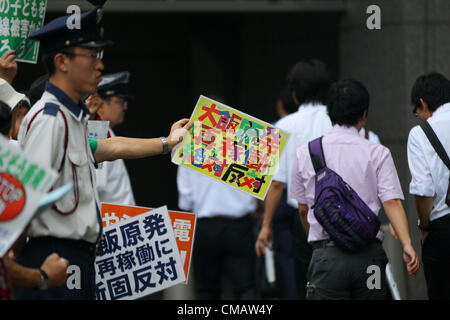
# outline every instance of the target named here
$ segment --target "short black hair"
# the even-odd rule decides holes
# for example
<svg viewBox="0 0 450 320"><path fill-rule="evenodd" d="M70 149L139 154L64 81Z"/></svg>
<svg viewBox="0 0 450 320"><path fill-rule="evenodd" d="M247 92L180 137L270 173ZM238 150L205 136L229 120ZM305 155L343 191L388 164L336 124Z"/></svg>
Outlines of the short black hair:
<svg viewBox="0 0 450 320"><path fill-rule="evenodd" d="M67 48L55 51L54 52L44 53L42 57L42 61L46 70L49 75L50 76L51 76L55 73L56 69L56 67L54 61L55 56L59 53L69 53L69 54L68 55L70 59L73 59L73 57L70 53L74 54L75 49L73 49L76 47L67 47Z"/></svg>
<svg viewBox="0 0 450 320"><path fill-rule="evenodd" d="M345 80L341 80L334 83L330 88L326 104L328 113L331 121L334 124L349 126L356 125L363 115L365 111L368 111L370 100L369 94L366 88L361 82L350 79Z"/></svg>
<svg viewBox="0 0 450 320"><path fill-rule="evenodd" d="M439 73L435 72L431 72L430 74L426 75L419 76L416 80L412 88L411 93L411 103L415 109L420 106L420 98L422 98L427 104L429 111L434 112L438 108L444 104L450 102L450 81L443 75Z"/></svg>
<svg viewBox="0 0 450 320"><path fill-rule="evenodd" d="M312 59L310 60L303 60L295 64L290 70L287 77L288 87L290 91L295 97L297 101L300 105L306 103L318 103L325 104L327 94L331 81L330 74L327 65L323 62L317 59Z"/></svg>
<svg viewBox="0 0 450 320"><path fill-rule="evenodd" d="M6 136L8 135L11 127L11 108L7 104L2 101L0 101L0 133Z"/></svg>
<svg viewBox="0 0 450 320"><path fill-rule="evenodd" d="M278 99L281 100L281 101L286 112L289 114L297 111L298 107L293 99L292 93L291 93L287 87L285 88L283 88L280 93Z"/></svg>
<svg viewBox="0 0 450 320"><path fill-rule="evenodd" d="M29 89L26 94L26 95L30 101L30 106L33 106L42 96L45 91L45 85L49 78L49 74L44 74L35 80L31 85Z"/></svg>

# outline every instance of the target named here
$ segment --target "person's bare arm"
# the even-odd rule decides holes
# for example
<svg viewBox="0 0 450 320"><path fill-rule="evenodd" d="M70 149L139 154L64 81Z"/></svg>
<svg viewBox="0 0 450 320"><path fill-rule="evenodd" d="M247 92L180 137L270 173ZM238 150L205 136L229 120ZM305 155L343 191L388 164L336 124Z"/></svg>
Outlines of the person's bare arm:
<svg viewBox="0 0 450 320"><path fill-rule="evenodd" d="M272 222L274 214L280 202L284 187L284 183L277 181L272 181L266 196L264 203L264 208L263 219L261 229L255 244L255 251L258 256L264 255L264 248L265 246L269 247L272 239Z"/></svg>
<svg viewBox="0 0 450 320"><path fill-rule="evenodd" d="M15 261L12 251L11 251L6 255L4 257L4 262L11 284L14 289L18 289L35 288L39 287L41 279L41 273L39 269L26 267L22 266ZM55 287L64 285L67 277L67 268L68 264L66 260L58 256L58 254L54 253L48 256L40 268L48 275L49 281L49 287Z"/></svg>
<svg viewBox="0 0 450 320"><path fill-rule="evenodd" d="M309 227L310 227L309 223L307 219L307 215L309 210L308 206L305 204L298 204L298 208L300 217L300 220L305 231L307 238L309 234Z"/></svg>
<svg viewBox="0 0 450 320"><path fill-rule="evenodd" d="M420 225L424 227L424 228L428 228L429 226L429 219L433 206L433 199L432 197L420 196L415 195L416 208L417 208L418 213L420 221Z"/></svg>
<svg viewBox="0 0 450 320"><path fill-rule="evenodd" d="M384 202L383 205L386 214L395 232L401 243L403 250L403 259L406 264L408 273L411 275L417 274L419 267L419 262L418 257L412 245L409 230L408 224L403 206L400 199L393 199Z"/></svg>
<svg viewBox="0 0 450 320"><path fill-rule="evenodd" d="M163 151L163 144L160 138L156 138L142 139L138 138L116 137L105 139L99 139L97 148L95 154L96 161L99 163L105 161L111 161L119 159L134 159L147 157L161 154ZM191 128L193 124L187 119L183 119L173 124L169 135L166 139L169 145L169 151L182 140L184 133Z"/></svg>
<svg viewBox="0 0 450 320"><path fill-rule="evenodd" d="M420 222L420 226L425 229L428 229L430 225L430 221L429 220L430 214L433 208L433 199L432 197L420 196L415 195L415 198L416 206ZM421 237L422 243L423 243L428 235L428 231L421 230Z"/></svg>

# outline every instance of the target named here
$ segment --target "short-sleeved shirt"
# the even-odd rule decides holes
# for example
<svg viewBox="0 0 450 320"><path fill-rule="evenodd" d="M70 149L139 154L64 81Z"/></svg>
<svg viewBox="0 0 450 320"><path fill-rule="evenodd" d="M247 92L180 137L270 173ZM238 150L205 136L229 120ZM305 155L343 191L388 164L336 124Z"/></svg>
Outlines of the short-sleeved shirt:
<svg viewBox="0 0 450 320"><path fill-rule="evenodd" d="M242 191L233 188L195 171L181 166L178 166L177 182L179 197L179 207L183 210L191 210L196 213L198 218L211 218L219 216L225 216L231 218L240 218L252 212L256 209L256 199Z"/></svg>
<svg viewBox="0 0 450 320"><path fill-rule="evenodd" d="M410 194L420 196L433 197L433 208L430 214L430 221L444 216L450 214L450 207L445 204L445 199L449 185L449 170L437 154L420 126L416 126L410 130L407 145L407 149L408 163L412 178L409 187ZM433 129L448 155L450 156L450 102L439 107L427 121Z"/></svg>
<svg viewBox="0 0 450 320"><path fill-rule="evenodd" d="M282 182L289 185L291 176L292 165L295 157L295 150L303 144L328 133L332 127L327 111L326 106L319 104L314 104L308 103L300 106L297 112L288 115L279 120L275 125L280 129L286 131L291 134L283 152L276 170L273 177L273 180ZM297 202L288 195L288 204L295 208L298 206Z"/></svg>
<svg viewBox="0 0 450 320"><path fill-rule="evenodd" d="M18 138L19 144L25 152L31 154L44 165L50 166L58 172L62 163L62 169L54 185L55 189L73 181L76 185L75 191L70 193L55 203L59 211L68 214L64 215L59 213L51 207L46 209L40 216L32 220L30 230L30 237L52 236L52 237L76 240L83 240L93 243L97 242L101 232L101 221L98 197L95 185L95 170L96 162L88 140L87 127L89 112L83 103L75 104L61 89L47 81L46 90L40 100L29 110L20 127ZM67 148L65 148L65 140L68 136Z"/></svg>
<svg viewBox="0 0 450 320"><path fill-rule="evenodd" d="M339 174L358 194L374 213L378 214L382 203L394 199L404 199L398 175L389 149L380 144L374 143L361 137L355 127L350 127L335 125L328 135L325 135L322 141L325 159L327 167ZM290 196L296 199L299 204L306 204L309 208L307 218L310 226L308 242L329 239L329 236L316 219L311 208L314 203L315 187L315 172L310 157L307 143L297 149L292 172L291 184L288 190ZM377 238L383 240L383 234L380 228Z"/></svg>

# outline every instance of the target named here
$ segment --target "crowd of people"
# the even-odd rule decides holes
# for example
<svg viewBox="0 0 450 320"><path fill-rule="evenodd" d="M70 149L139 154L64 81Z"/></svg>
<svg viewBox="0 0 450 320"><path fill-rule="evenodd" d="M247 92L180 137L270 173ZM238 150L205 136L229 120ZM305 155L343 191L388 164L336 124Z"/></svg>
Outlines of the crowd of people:
<svg viewBox="0 0 450 320"><path fill-rule="evenodd" d="M409 193L415 197L418 215L418 227L422 233L422 264L412 243L403 203L405 199L390 150L381 144L377 135L366 128L370 102L369 92L362 82L347 78L333 83L327 65L318 59L298 61L288 72L286 89L281 92L277 107L280 119L273 125L291 134L263 202L180 166L177 177L180 209L194 212L198 217L193 253L195 295L197 299L219 299L223 297L223 272L227 272L235 299L256 299L261 297L255 275L255 263L269 248L275 252L279 299L390 299L390 294L384 271L389 260L382 245L384 235L377 220L382 207L390 223L390 231L401 243L406 271L414 277L423 266L430 299L450 299L450 276L447 272L450 262L450 189L449 185L450 123L450 80L436 72L418 77L411 91L412 111L423 123L411 129L406 146L411 177ZM101 201L135 206L131 184L123 159L143 158L170 152L192 125L187 118L173 123L167 137L139 139L116 136L112 129L123 122L130 96L127 89L130 73L122 72L103 76L103 48L114 44L104 38L101 24L101 7L97 6L81 16L81 28L68 30L66 23L68 16L57 18L29 36L40 43L47 74L35 80L26 94L17 93L11 85L18 71L14 49L7 52L0 58L0 125L2 134L33 157L59 173L54 188L74 182L74 190L33 219L13 246L0 260L0 299L95 299L95 274L94 263L102 233L102 223L99 208ZM323 200L316 191L323 183L324 172L334 173L352 193L351 199L334 196ZM350 224L335 217L342 204L354 203L359 198L358 210L372 213L360 229L355 231L356 219ZM110 121L106 139L88 139L88 120ZM81 268L81 290L69 290L66 285L68 264L75 264ZM377 266L381 271L380 287L374 289L367 286L368 266ZM338 182L324 182L339 190ZM345 230L342 234L335 230L339 223ZM376 226L373 235L364 226ZM358 244L354 251L345 250L343 246L351 247ZM327 220L327 211L333 219ZM104 162L103 169L97 169Z"/></svg>

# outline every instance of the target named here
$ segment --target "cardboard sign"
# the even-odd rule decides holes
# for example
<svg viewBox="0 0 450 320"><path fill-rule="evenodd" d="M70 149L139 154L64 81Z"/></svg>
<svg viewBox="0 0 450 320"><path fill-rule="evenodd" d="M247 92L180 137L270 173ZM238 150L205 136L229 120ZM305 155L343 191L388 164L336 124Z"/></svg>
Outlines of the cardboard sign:
<svg viewBox="0 0 450 320"><path fill-rule="evenodd" d="M16 240L33 217L39 205L41 199L52 186L57 177L57 172L49 167L43 166L34 160L30 155L26 154L19 148L9 143L11 142L0 135L0 257L3 256Z"/></svg>
<svg viewBox="0 0 450 320"><path fill-rule="evenodd" d="M164 289L184 281L185 277L181 260L168 212L165 206L110 225L104 228L101 243L102 255L96 257L95 263L96 277L96 300L130 300L139 298Z"/></svg>
<svg viewBox="0 0 450 320"><path fill-rule="evenodd" d="M7 51L13 49L15 52L17 61L31 63L36 63L38 58L39 46L39 42L35 40L27 40L28 36L42 27L45 17L47 0L0 0L0 57Z"/></svg>
<svg viewBox="0 0 450 320"><path fill-rule="evenodd" d="M289 136L289 134L265 122L204 96L200 96L190 119L194 124L189 134L185 135L183 140L172 153L172 162L194 170L214 179L245 192L263 201L272 181L273 175Z"/></svg>
<svg viewBox="0 0 450 320"><path fill-rule="evenodd" d="M195 232L196 220L196 215L192 213L168 210L168 212L172 223L172 227L183 264L183 267L186 278L186 284L189 277L190 265ZM132 206L126 206L106 203L102 203L101 208L101 212L103 224L103 228L113 224L136 216L152 210L151 208Z"/></svg>

